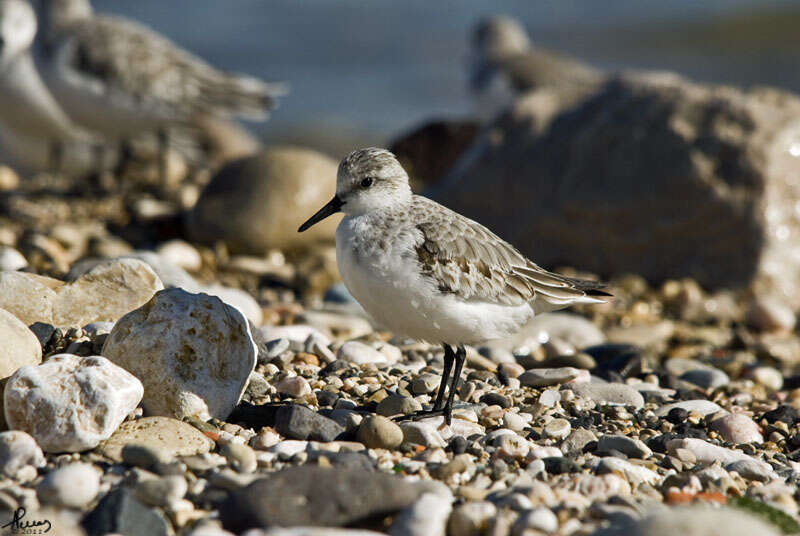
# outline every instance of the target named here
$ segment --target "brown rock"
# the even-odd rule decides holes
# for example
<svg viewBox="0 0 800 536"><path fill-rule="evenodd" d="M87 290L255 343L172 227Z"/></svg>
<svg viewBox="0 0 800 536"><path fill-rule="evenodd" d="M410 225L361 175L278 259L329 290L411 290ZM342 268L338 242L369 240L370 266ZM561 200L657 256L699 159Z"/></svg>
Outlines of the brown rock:
<svg viewBox="0 0 800 536"><path fill-rule="evenodd" d="M409 175L412 188L416 191L441 179L473 141L478 131L478 122L473 120L435 120L427 122L400 136L390 144L389 150L394 153Z"/></svg>
<svg viewBox="0 0 800 536"><path fill-rule="evenodd" d="M786 303L800 304L800 257L794 254L800 246L800 219L793 204L800 196L800 185L796 181L799 159L791 153L800 142L800 99L787 93L765 90L747 93L731 88L695 84L673 75L633 75L612 80L576 109L560 114L541 135L529 123L497 122L494 133L469 150L471 160L430 194L451 208L480 221L545 266L569 264L600 273L638 273L652 280L691 276L707 289L751 287L760 293L781 292Z"/></svg>
<svg viewBox="0 0 800 536"><path fill-rule="evenodd" d="M146 446L158 452L166 459L171 459L178 456L189 456L209 452L214 446L214 442L196 428L184 422L167 417L155 416L124 422L114 433L110 438L100 443L95 451L117 462L122 461L122 450L125 445L133 444Z"/></svg>
<svg viewBox="0 0 800 536"><path fill-rule="evenodd" d="M188 218L187 227L192 240L205 243L225 242L231 251L237 253L262 254L270 248L297 248L321 241L331 241L340 217L329 218L301 234L297 232L298 226L331 199L334 193L337 168L337 163L329 157L310 149L282 146L267 149L256 155L231 162L220 170L207 186Z"/></svg>

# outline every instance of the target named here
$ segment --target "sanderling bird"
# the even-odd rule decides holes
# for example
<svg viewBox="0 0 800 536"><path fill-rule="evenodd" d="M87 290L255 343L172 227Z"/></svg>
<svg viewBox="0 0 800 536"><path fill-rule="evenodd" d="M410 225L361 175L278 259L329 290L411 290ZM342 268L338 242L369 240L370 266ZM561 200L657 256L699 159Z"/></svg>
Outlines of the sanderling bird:
<svg viewBox="0 0 800 536"><path fill-rule="evenodd" d="M95 166L96 150L100 145L98 141L74 123L58 104L43 81L33 59L31 48L37 33L37 20L31 5L23 0L0 0L0 138L4 157L10 159L14 164L31 171L52 171L85 172Z"/></svg>
<svg viewBox="0 0 800 536"><path fill-rule="evenodd" d="M155 134L162 157L166 150L171 128L196 128L198 120L205 116L238 117L254 120L266 119L270 110L276 105L276 98L286 93L285 84L264 82L253 77L221 71L152 30L126 18L94 13L88 0L44 0L43 16L46 21L42 43L42 59L44 78L59 103L76 122L92 131L101 133L108 139L121 143L146 133Z"/></svg>
<svg viewBox="0 0 800 536"><path fill-rule="evenodd" d="M444 345L444 370L433 408L428 414L443 414L450 424L453 399L466 355L465 346L512 335L536 313L561 308L578 303L603 303L610 295L596 282L570 278L542 269L482 225L410 191L408 175L393 154L384 149L367 148L354 151L343 160L338 168L336 193L332 200L300 226L299 233L334 213L341 212L345 214L336 231L336 254L341 277L351 294L375 320L398 335ZM446 403L444 397L452 368L453 372Z"/></svg>
<svg viewBox="0 0 800 536"><path fill-rule="evenodd" d="M479 21L474 28L472 36L471 87L479 95L494 93L497 99L508 100L518 93L541 89L588 91L604 79L602 72L577 60L534 46L525 30L517 20L506 16L491 16Z"/></svg>

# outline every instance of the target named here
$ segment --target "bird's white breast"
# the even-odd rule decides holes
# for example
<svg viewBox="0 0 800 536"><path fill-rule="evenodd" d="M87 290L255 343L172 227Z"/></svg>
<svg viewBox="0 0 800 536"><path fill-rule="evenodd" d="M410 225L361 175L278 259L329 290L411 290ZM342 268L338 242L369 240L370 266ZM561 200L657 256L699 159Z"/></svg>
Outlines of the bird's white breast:
<svg viewBox="0 0 800 536"><path fill-rule="evenodd" d="M415 227L404 229L384 228L374 215L345 216L337 229L336 238L337 261L342 279L351 294L377 322L395 334L437 343L470 344L506 336L516 331L533 314L529 304L510 306L462 300L455 295L440 292L431 280L422 273L415 249L421 237Z"/></svg>

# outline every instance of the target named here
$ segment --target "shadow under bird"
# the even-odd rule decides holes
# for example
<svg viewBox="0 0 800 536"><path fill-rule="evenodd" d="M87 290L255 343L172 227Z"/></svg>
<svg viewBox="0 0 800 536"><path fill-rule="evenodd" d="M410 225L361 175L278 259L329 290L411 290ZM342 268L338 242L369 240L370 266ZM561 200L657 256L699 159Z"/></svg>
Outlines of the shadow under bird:
<svg viewBox="0 0 800 536"><path fill-rule="evenodd" d="M554 310L578 303L604 303L611 295L597 282L571 278L544 270L482 225L410 191L408 175L391 152L377 148L366 148L352 152L339 164L335 197L299 227L299 233L338 211L345 214L336 231L337 262L342 279L351 294L375 320L398 335L443 344L445 353L442 378L432 410L418 413L411 418L440 414L450 423L454 397L466 356L465 346L512 335L536 313Z"/></svg>

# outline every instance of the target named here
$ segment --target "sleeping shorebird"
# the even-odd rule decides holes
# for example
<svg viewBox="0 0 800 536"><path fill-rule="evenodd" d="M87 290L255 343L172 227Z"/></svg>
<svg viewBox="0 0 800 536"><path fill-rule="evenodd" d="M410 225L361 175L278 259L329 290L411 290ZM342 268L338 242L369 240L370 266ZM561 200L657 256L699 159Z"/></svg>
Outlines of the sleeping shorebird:
<svg viewBox="0 0 800 536"><path fill-rule="evenodd" d="M58 102L77 123L114 141L122 143L146 133L156 134L163 163L171 129L196 128L204 117L238 117L263 121L276 103L276 98L287 93L284 84L271 84L252 77L220 71L147 27L122 17L94 13L88 0L44 0L43 16L46 20L41 52L44 78Z"/></svg>
<svg viewBox="0 0 800 536"><path fill-rule="evenodd" d="M389 150L366 148L351 153L339 165L335 197L299 227L299 233L340 210L345 214L336 231L337 262L342 279L352 295L375 320L398 335L444 344L444 370L433 409L421 415L443 414L450 424L454 396L466 355L465 346L512 335L536 313L558 309L577 303L603 303L610 295L596 282L570 278L544 270L483 226L426 198L412 194L407 173ZM453 373L446 402L444 398L452 368Z"/></svg>
<svg viewBox="0 0 800 536"><path fill-rule="evenodd" d="M524 28L515 19L505 16L491 16L479 21L473 30L472 41L470 85L473 91L486 100L493 99L505 105L518 94L540 89L586 93L597 87L606 78L601 71L575 59L534 46Z"/></svg>
<svg viewBox="0 0 800 536"><path fill-rule="evenodd" d="M74 123L59 105L44 83L35 64L31 50L37 31L37 19L31 6L25 0L0 0L0 144L3 154L14 165L31 172L39 171L66 172L73 174L84 174L97 169L97 152L101 146L99 141Z"/></svg>

